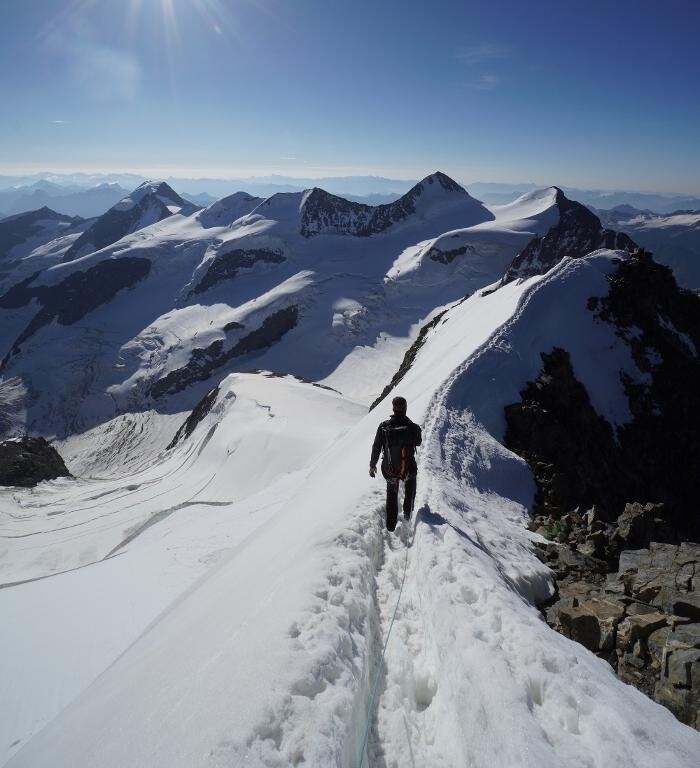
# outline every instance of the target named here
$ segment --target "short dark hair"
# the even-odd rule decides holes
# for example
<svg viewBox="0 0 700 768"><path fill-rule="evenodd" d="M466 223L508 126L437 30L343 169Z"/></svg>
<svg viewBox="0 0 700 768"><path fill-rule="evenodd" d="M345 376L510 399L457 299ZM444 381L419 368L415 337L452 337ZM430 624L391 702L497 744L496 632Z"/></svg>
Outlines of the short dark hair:
<svg viewBox="0 0 700 768"><path fill-rule="evenodd" d="M406 414L407 408L407 402L405 398L400 396L395 396L392 401L392 407L394 412L398 414Z"/></svg>

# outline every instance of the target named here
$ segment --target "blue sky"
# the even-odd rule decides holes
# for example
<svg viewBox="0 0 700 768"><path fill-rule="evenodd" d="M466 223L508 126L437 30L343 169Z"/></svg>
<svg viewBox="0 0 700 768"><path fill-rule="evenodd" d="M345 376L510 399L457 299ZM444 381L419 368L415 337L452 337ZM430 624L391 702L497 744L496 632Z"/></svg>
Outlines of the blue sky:
<svg viewBox="0 0 700 768"><path fill-rule="evenodd" d="M0 173L27 173L42 170L133 171L161 175L251 175L277 173L301 176L368 174L414 179L439 168L463 182L500 181L700 193L700 4L694 0L579 2L520 1L450 2L295 0L2 0L0 32Z"/></svg>

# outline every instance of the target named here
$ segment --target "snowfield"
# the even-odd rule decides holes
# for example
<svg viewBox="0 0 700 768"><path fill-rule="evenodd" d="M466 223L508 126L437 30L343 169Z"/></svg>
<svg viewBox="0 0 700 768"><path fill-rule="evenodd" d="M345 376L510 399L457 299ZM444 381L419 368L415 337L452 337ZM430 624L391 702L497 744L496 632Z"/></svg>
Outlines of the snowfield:
<svg viewBox="0 0 700 768"><path fill-rule="evenodd" d="M0 489L0 617L1 762L13 768L253 766L408 766L496 768L697 768L700 736L635 689L620 682L607 663L547 627L535 605L553 590L548 570L532 552L533 535L525 527L535 485L526 463L503 446L504 408L541 369L540 352L563 345L598 411L619 425L630 417L617 370L641 377L621 340L585 308L589 297L604 295L619 252L600 251L581 259L565 259L547 274L482 293L484 274L467 300L444 294L448 310L434 327L397 390L409 400L409 416L423 425L415 519L388 535L383 526L383 482L367 477L369 451L377 424L390 410L386 399L372 412L353 398L363 382L387 383L386 362L356 344L349 348L343 394L287 376L236 373L224 379L210 411L188 436L166 449L187 412L124 414L63 442L61 451L77 478L42 483L34 489ZM335 327L350 328L370 311L378 327L409 298L417 307L438 263L427 257L433 247L449 252L437 234L366 252L397 297L372 303L353 278L325 298ZM203 325L174 312L158 322L161 335ZM530 221L549 207L545 194L520 203ZM264 360L287 360L297 328ZM396 288L408 270L426 275L404 292ZM220 313L214 300L190 312ZM451 228L460 249L472 235ZM376 703L368 712L373 681L380 676ZM459 269L482 269L473 255ZM479 228L496 232L499 215ZM337 263L351 268L350 250ZM368 716L370 725L366 751L362 742ZM384 666L379 659L390 628ZM302 270L295 262L285 280Z"/></svg>

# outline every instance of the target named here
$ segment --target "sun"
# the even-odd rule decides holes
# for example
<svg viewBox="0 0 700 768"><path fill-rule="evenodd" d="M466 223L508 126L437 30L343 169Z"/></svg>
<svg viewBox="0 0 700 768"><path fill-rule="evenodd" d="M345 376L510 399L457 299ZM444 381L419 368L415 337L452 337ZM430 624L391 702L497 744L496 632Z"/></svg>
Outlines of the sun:
<svg viewBox="0 0 700 768"><path fill-rule="evenodd" d="M233 3L222 0L128 0L127 27L132 36L136 34L147 12L151 14L155 11L159 17L160 25L169 46L179 46L181 38L181 26L187 24L192 13L196 14L208 32L216 36L237 36L238 31L235 17L232 9ZM258 5L254 0L253 4Z"/></svg>

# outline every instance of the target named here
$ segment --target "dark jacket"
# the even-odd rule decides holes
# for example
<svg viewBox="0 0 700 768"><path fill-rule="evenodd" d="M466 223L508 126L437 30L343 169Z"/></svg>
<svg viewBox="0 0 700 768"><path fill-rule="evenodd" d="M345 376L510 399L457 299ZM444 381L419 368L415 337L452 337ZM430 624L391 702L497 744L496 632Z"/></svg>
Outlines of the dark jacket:
<svg viewBox="0 0 700 768"><path fill-rule="evenodd" d="M421 428L404 415L393 414L390 418L379 425L372 447L370 466L376 466L379 456L383 452L381 468L383 476L387 478L398 475L402 453L402 447L406 449L405 453L408 463L408 473L415 475L417 469L415 459L415 447L420 445L422 441L422 435Z"/></svg>

